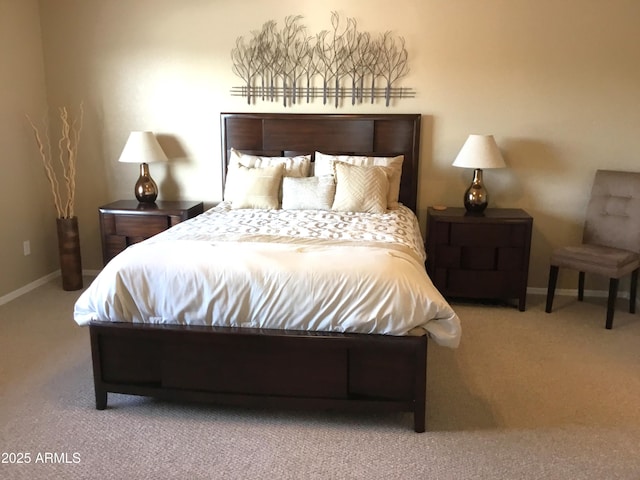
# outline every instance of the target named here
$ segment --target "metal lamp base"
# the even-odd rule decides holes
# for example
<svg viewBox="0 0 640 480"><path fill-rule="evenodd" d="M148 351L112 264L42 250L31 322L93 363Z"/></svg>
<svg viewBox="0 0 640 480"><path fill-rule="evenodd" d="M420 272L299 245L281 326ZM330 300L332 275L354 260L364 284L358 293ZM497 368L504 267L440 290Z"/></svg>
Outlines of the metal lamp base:
<svg viewBox="0 0 640 480"><path fill-rule="evenodd" d="M135 185L135 195L138 201L142 203L154 203L158 195L158 189L155 182L150 175L147 163L142 163L140 167L140 176Z"/></svg>
<svg viewBox="0 0 640 480"><path fill-rule="evenodd" d="M474 177L472 183L465 192L464 197L464 205L468 213L482 213L488 205L488 193L482 181L482 169L474 169Z"/></svg>

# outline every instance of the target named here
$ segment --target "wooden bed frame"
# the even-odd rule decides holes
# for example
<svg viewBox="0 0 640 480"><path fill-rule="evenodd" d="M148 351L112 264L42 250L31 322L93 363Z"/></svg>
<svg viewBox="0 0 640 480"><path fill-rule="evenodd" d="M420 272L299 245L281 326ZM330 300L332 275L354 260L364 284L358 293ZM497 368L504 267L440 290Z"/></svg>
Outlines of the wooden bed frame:
<svg viewBox="0 0 640 480"><path fill-rule="evenodd" d="M413 413L415 432L424 432L426 425L426 384L427 336L395 336L188 326L148 325L101 322L91 322L90 330L96 404L97 409L106 409L108 392L148 396L174 400L201 401L250 406L362 411L404 411ZM420 131L420 114L360 115L221 113L223 181L231 147L249 153L276 156L316 152L366 154L381 156L404 155L400 201L416 211Z"/></svg>

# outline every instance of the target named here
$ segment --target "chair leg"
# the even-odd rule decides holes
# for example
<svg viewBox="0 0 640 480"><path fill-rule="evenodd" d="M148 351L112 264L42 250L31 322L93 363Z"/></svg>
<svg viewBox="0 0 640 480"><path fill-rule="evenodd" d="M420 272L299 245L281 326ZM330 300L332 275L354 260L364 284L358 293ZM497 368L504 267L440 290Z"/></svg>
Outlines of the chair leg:
<svg viewBox="0 0 640 480"><path fill-rule="evenodd" d="M546 313L551 313L554 296L557 280L559 268L558 266L551 265L549 272L548 286L546 303L546 307L545 309Z"/></svg>
<svg viewBox="0 0 640 480"><path fill-rule="evenodd" d="M637 290L638 274L640 269L637 269L632 272L631 276L629 300L629 313L635 313L636 305L636 296Z"/></svg>
<svg viewBox="0 0 640 480"><path fill-rule="evenodd" d="M585 272L581 271L579 272L578 285L578 301L583 301L584 297L584 290L585 276Z"/></svg>
<svg viewBox="0 0 640 480"><path fill-rule="evenodd" d="M619 279L615 278L611 278L609 285L609 294L607 306L606 329L612 329L613 319L616 301Z"/></svg>

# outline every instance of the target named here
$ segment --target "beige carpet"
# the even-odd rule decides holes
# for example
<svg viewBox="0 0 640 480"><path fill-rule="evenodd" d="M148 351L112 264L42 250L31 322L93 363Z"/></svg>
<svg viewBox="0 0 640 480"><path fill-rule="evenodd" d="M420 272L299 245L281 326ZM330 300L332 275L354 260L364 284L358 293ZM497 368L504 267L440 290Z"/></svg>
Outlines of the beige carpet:
<svg viewBox="0 0 640 480"><path fill-rule="evenodd" d="M622 300L611 331L604 330L604 299L587 299L583 304L565 296L556 298L554 314L544 314L542 297L529 297L528 311L521 313L512 307L454 304L464 324L463 342L457 351L429 345L427 433L414 434L410 414L349 414L293 412L172 403L110 394L108 410L94 410L88 330L75 325L70 316L77 292L62 292L58 279L0 308L0 479L534 479L640 479L640 315L629 315ZM29 464L6 464L22 452L31 455Z"/></svg>

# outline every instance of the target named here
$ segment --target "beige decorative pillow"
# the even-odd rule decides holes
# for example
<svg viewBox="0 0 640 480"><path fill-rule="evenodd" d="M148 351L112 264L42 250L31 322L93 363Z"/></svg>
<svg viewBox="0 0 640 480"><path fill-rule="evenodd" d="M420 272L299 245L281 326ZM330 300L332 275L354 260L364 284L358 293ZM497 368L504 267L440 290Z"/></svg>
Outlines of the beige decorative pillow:
<svg viewBox="0 0 640 480"><path fill-rule="evenodd" d="M373 166L358 166L336 161L334 165L336 182L336 192L332 210L339 211L374 213L385 213L387 209L387 197L389 186L389 171L387 167Z"/></svg>
<svg viewBox="0 0 640 480"><path fill-rule="evenodd" d="M326 176L300 178L288 177L283 177L283 189L282 208L295 210L302 209L325 210L331 210L335 194L335 183L333 175L325 175Z"/></svg>
<svg viewBox="0 0 640 480"><path fill-rule="evenodd" d="M311 155L302 155L291 157L272 157L252 155L243 153L231 147L229 163L236 163L251 168L262 168L283 163L285 167L284 176L302 177L310 176Z"/></svg>
<svg viewBox="0 0 640 480"><path fill-rule="evenodd" d="M224 189L223 200L232 202L240 186L234 172L235 168L239 165L250 168L263 168L282 164L284 167L283 176L300 177L306 177L309 175L311 166L311 155L304 155L292 157L267 157L245 154L231 147L226 179Z"/></svg>
<svg viewBox="0 0 640 480"><path fill-rule="evenodd" d="M391 157L358 156L342 155L329 155L319 152L315 152L315 158L314 175L320 176L333 172L333 163L337 161L359 166L381 166L390 168L389 187L387 198L387 209L397 209L399 205L399 195L402 171L402 166L404 159L403 155Z"/></svg>
<svg viewBox="0 0 640 480"><path fill-rule="evenodd" d="M241 165L236 165L233 169L233 173L237 182L237 189L232 200L232 208L237 209L247 208L260 209L279 209L279 192L284 170L283 163L275 166L263 168L248 168Z"/></svg>

